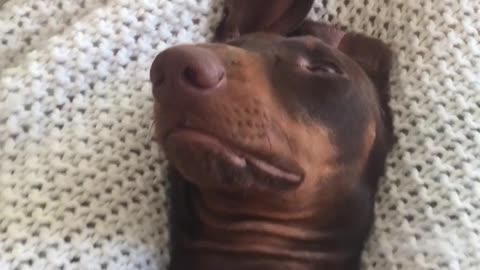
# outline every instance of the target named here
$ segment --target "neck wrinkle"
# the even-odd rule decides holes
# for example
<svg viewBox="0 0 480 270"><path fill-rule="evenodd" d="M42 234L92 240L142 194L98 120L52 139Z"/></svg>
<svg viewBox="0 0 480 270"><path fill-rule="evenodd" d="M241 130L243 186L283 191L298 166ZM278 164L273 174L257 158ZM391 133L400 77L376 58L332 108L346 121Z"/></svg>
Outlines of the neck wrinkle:
<svg viewBox="0 0 480 270"><path fill-rule="evenodd" d="M228 257L245 258L254 257L310 264L316 264L325 262L332 263L340 263L350 260L355 254L353 250L341 244L343 235L348 232L339 230L315 230L301 225L313 217L314 212L294 213L296 218L288 221L288 215L279 216L256 213L252 214L240 208L230 208L231 212L227 213L228 207L219 208L210 206L215 203L204 199L210 195L199 192L193 196L193 211L198 225L201 229L198 236L193 240L186 239L182 246L187 250L202 254L223 254Z"/></svg>

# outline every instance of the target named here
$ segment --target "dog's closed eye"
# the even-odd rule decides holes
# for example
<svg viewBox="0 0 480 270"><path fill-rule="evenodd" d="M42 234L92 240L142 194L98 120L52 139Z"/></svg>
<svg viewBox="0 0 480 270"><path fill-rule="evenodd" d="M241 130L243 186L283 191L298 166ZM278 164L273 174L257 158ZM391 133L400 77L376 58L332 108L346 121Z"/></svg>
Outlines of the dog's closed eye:
<svg viewBox="0 0 480 270"><path fill-rule="evenodd" d="M330 62L320 62L316 63L313 63L306 66L305 68L312 72L320 72L325 73L342 75L343 73L341 69L336 65Z"/></svg>
<svg viewBox="0 0 480 270"><path fill-rule="evenodd" d="M300 67L313 73L323 73L335 75L342 75L344 74L342 70L339 66L334 63L330 61L310 61L306 59L300 59L299 61L299 65Z"/></svg>

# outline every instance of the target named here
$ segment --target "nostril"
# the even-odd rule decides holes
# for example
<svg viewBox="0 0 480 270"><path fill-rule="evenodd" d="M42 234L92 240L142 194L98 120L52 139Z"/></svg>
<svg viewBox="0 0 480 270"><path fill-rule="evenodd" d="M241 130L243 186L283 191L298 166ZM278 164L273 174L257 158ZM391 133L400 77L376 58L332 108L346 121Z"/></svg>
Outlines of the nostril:
<svg viewBox="0 0 480 270"><path fill-rule="evenodd" d="M189 66L184 69L183 74L185 80L190 84L196 88L201 89L209 89L213 88L218 85L219 82L223 79L225 74L223 70L219 68L204 66L206 67L199 67Z"/></svg>
<svg viewBox="0 0 480 270"><path fill-rule="evenodd" d="M165 75L164 74L161 70L159 71L153 76L151 80L154 85L159 85L163 83L165 79Z"/></svg>
<svg viewBox="0 0 480 270"><path fill-rule="evenodd" d="M201 88L201 85L197 85L199 80L197 73L194 68L190 67L188 67L184 70L183 75L187 81L191 83L196 86L200 86Z"/></svg>

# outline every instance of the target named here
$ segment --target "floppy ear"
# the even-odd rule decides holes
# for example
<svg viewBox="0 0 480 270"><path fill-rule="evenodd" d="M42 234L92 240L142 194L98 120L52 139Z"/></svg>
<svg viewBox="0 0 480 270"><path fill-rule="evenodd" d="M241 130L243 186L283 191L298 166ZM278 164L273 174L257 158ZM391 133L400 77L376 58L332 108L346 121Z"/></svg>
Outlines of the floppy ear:
<svg viewBox="0 0 480 270"><path fill-rule="evenodd" d="M339 43L338 47L340 51L347 55L359 64L369 77L377 91L377 95L381 108L381 115L385 125L386 145L387 143L390 147L394 142L392 113L389 105L390 97L390 73L392 66L392 60L393 54L389 47L383 42L381 40L356 33L346 33Z"/></svg>
<svg viewBox="0 0 480 270"><path fill-rule="evenodd" d="M384 119L387 135L393 143L393 127L391 111L388 105L390 98L390 73L392 65L392 52L388 46L381 40L358 33L345 32L331 25L323 23L315 22L308 20L303 23L292 35L311 35L320 39L331 46L335 47L356 62L367 74L377 90L377 94L382 110L382 116Z"/></svg>
<svg viewBox="0 0 480 270"><path fill-rule="evenodd" d="M239 36L244 34L256 32L271 32L281 34L286 34L297 28L305 18L313 5L314 0L225 0L223 18L216 31L215 40L222 41Z"/></svg>

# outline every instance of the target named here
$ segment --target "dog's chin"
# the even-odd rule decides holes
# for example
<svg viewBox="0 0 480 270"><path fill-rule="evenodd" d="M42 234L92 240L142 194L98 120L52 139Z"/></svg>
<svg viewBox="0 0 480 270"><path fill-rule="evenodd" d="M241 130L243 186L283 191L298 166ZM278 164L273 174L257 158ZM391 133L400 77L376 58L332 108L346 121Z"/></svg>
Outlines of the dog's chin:
<svg viewBox="0 0 480 270"><path fill-rule="evenodd" d="M188 180L201 188L220 189L243 189L262 190L285 191L294 189L302 183L303 179L303 175L298 168L285 168L264 160L253 154L247 153L224 142L217 138L205 133L199 131L186 129L180 129L172 132L166 136L163 145L168 159L173 166Z"/></svg>

